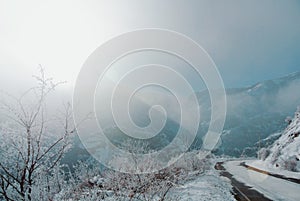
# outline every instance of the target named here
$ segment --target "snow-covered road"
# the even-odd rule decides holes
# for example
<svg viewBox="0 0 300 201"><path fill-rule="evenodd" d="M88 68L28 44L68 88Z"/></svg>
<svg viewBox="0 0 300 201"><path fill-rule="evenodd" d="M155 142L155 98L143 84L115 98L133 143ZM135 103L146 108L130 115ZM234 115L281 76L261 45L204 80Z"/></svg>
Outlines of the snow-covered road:
<svg viewBox="0 0 300 201"><path fill-rule="evenodd" d="M300 185L292 182L277 178L248 169L239 165L242 161L230 161L224 163L224 166L227 171L232 174L235 179L246 184L248 186L252 187L266 196L273 200L280 200L295 201L300 200Z"/></svg>

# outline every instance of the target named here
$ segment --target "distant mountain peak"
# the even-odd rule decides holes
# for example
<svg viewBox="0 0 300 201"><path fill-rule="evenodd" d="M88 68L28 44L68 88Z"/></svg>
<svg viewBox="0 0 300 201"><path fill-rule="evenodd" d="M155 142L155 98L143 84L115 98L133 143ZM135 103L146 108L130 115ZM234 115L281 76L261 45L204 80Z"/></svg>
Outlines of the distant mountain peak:
<svg viewBox="0 0 300 201"><path fill-rule="evenodd" d="M285 87L286 86L294 81L299 80L300 82L300 70L299 72L295 72L282 77L277 78L269 80L266 80L255 84L247 88L247 93L249 93L251 95L259 95L262 93L269 92L267 93L277 92L279 88Z"/></svg>

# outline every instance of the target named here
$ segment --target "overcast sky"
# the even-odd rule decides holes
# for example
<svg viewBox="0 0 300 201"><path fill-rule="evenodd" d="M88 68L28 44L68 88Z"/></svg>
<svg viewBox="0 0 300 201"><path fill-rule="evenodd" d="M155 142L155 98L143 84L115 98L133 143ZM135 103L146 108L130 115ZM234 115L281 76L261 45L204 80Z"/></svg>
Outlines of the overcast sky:
<svg viewBox="0 0 300 201"><path fill-rule="evenodd" d="M59 80L67 80L72 87L83 63L92 52L105 41L124 32L144 28L161 28L168 29L183 33L198 42L208 52L215 62L223 78L226 87L237 87L250 85L261 80L270 79L300 70L300 1L294 0L256 0L240 1L236 0L218 1L213 0L201 1L183 0L179 1L169 0L102 1L98 0L53 0L49 1L31 0L24 1L8 0L0 0L0 88L5 89L17 81L18 85L28 81L33 73L36 73L37 65L42 64L50 75Z"/></svg>

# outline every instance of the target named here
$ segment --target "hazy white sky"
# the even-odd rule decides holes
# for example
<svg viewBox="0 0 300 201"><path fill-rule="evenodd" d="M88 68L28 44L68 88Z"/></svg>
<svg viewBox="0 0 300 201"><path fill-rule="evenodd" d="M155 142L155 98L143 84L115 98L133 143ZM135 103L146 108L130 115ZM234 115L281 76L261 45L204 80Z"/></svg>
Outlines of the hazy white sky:
<svg viewBox="0 0 300 201"><path fill-rule="evenodd" d="M50 75L59 80L67 80L72 86L81 66L88 56L102 43L116 35L129 31L142 28L161 28L174 30L187 35L202 45L212 57L220 70L226 86L244 86L262 80L280 76L300 69L300 25L300 1L292 0L282 1L276 0L256 1L199 1L195 0L179 1L168 0L164 1L155 0L151 1L144 0L118 1L84 0L53 0L49 1L33 0L22 1L12 0L0 0L0 82L1 88L6 88L17 80L19 85L29 80L31 75L36 72L37 65L42 64Z"/></svg>
<svg viewBox="0 0 300 201"><path fill-rule="evenodd" d="M49 74L59 80L67 80L72 83L75 79L83 62L94 49L106 40L124 29L124 25L116 20L115 16L117 12L118 6L113 6L103 2L99 3L90 1L32 1L0 1L0 52L1 80L18 78L22 80L28 78L31 74L36 73L37 64L42 64L46 69Z"/></svg>

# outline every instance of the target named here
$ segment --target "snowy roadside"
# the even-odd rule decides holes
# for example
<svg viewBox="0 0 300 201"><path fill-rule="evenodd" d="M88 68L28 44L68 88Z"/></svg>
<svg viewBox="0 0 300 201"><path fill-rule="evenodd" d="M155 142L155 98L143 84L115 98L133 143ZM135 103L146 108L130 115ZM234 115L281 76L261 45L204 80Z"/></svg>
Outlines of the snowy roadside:
<svg viewBox="0 0 300 201"><path fill-rule="evenodd" d="M205 201L209 200L218 201L234 201L235 199L232 193L232 189L231 182L228 178L221 176L219 171L214 168L215 162L219 161L219 159L212 159L212 162L207 170L201 173L196 171L190 172L186 181L180 184L170 190L169 195L165 200L172 201ZM89 200L93 201L100 200L114 201L119 200L125 201L128 200L144 200L143 198L139 199L132 199L129 197L121 197L115 196L113 191L106 191L102 189L96 188L85 188L79 195L77 198L62 199L61 197L65 193L63 192L57 195L55 200L62 200L71 201L80 200L84 201ZM96 177L90 181L92 182L101 184L104 182L102 177ZM154 198L150 199L155 201L161 200ZM225 159L220 159L223 161Z"/></svg>
<svg viewBox="0 0 300 201"><path fill-rule="evenodd" d="M281 175L290 178L300 179L300 173L298 172L293 172L276 168L275 169L273 165L267 164L263 161L259 160L247 160L249 161L245 161L245 164L250 166L256 168L266 171L270 172L271 173Z"/></svg>
<svg viewBox="0 0 300 201"><path fill-rule="evenodd" d="M232 188L230 180L225 177L220 176L218 171L213 168L212 169L192 180L184 184L183 186L172 189L170 193L176 196L180 197L180 201L206 201L210 200L217 201L235 201L234 195L230 192L232 192Z"/></svg>
<svg viewBox="0 0 300 201"><path fill-rule="evenodd" d="M300 199L299 191L300 193L300 185L292 182L277 178L248 169L239 165L242 161L229 161L223 164L226 170L232 174L234 178L260 192L269 198L273 200L282 200L293 201Z"/></svg>

